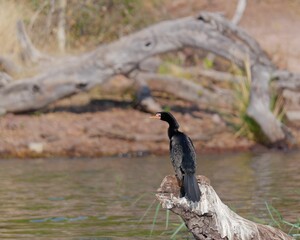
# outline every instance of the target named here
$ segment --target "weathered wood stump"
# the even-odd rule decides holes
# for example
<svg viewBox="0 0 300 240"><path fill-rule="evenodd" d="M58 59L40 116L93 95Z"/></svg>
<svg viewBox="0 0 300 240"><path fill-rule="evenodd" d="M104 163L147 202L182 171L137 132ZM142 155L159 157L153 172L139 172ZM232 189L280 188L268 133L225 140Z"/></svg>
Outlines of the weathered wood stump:
<svg viewBox="0 0 300 240"><path fill-rule="evenodd" d="M184 198L179 198L179 188L175 176L166 176L163 180L160 187L157 191L156 197L162 205L162 207L170 210L181 217L184 221L187 227L196 239L213 239L217 240L221 239L236 240L248 240L252 239L269 240L281 240L294 239L280 230L279 230L267 225L258 224L243 218L234 212L227 206L223 203L211 185L209 180L204 176L199 175L197 178L199 187L202 194L200 202L196 203L189 202Z"/></svg>

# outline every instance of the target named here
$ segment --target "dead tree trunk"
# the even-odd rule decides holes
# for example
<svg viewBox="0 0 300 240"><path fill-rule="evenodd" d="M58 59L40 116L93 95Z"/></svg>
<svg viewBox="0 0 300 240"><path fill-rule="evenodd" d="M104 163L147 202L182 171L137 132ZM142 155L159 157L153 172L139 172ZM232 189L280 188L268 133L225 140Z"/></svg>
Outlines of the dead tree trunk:
<svg viewBox="0 0 300 240"><path fill-rule="evenodd" d="M290 240L294 239L281 231L270 226L255 223L241 217L228 208L220 199L210 184L209 180L203 176L197 176L198 184L202 195L199 203L192 203L187 201L186 198L178 198L180 190L175 176L166 176L162 182L160 187L157 191L156 197L162 205L165 208L170 210L182 218L190 232L194 235L195 239L234 240L248 240L252 239L269 240Z"/></svg>
<svg viewBox="0 0 300 240"><path fill-rule="evenodd" d="M138 32L122 38L110 44L101 46L89 53L57 60L41 53L33 47L27 36L20 37L24 43L24 47L28 46L30 49L28 58L33 62L39 59L47 62L47 71L43 66L40 73L34 77L11 82L0 88L0 112L21 112L40 109L57 100L92 88L103 83L115 75L122 74L129 76L134 70L139 70L140 64L146 59L156 55L171 51L179 50L184 47L199 48L206 50L235 63L242 68L248 60L251 67L252 82L250 102L247 114L256 121L271 144L283 143L284 145L288 144L287 134L283 131L284 126L277 120L270 110L269 82L276 68L262 50L256 41L254 40L240 28L231 23L219 15L203 12L196 16L161 22ZM141 89L147 88L146 81L138 80L143 83ZM180 89L173 94L181 94L184 89ZM156 104L149 110L158 109ZM147 93L147 98L151 98L151 94ZM144 76L149 78L149 73ZM192 97L197 99L197 94ZM138 77L143 77L140 73ZM192 84L182 84L187 86ZM205 97L199 96L200 99Z"/></svg>

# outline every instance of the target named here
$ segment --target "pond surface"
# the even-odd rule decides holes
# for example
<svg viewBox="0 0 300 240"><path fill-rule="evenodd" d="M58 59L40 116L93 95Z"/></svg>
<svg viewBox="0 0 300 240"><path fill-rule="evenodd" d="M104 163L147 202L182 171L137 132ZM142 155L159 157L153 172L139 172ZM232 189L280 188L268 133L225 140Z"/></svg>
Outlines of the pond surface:
<svg viewBox="0 0 300 240"><path fill-rule="evenodd" d="M158 210L157 204L154 200L154 194L165 175L174 174L168 157L151 157L142 158L111 158L89 159L66 159L0 160L0 239L120 239L168 239L181 223L179 218L172 212L166 228L166 211L162 209ZM240 215L255 221L271 222L265 202L277 209L287 221L296 222L300 215L300 152L280 153L252 154L198 155L198 173L209 177L212 185L222 200ZM180 239L187 238L188 234L185 229L176 236ZM154 218L157 209L158 215Z"/></svg>

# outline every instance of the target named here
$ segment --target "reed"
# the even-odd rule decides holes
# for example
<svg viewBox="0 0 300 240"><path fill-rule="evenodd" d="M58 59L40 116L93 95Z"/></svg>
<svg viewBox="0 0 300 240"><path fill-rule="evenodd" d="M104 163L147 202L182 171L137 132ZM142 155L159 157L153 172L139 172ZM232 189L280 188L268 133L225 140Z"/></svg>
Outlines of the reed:
<svg viewBox="0 0 300 240"><path fill-rule="evenodd" d="M292 237L296 239L300 239L300 215L296 222L293 223L288 221L284 219L281 213L273 206L267 202L265 202L266 208L270 217L271 222L267 223L270 225L280 229L281 230L292 236Z"/></svg>
<svg viewBox="0 0 300 240"><path fill-rule="evenodd" d="M251 73L250 64L249 60L245 60L245 80L235 84L233 86L235 102L233 108L233 113L228 115L226 119L235 130L236 131L235 136L238 137L243 136L255 141L263 143L267 143L267 139L259 126L252 118L247 115L247 109L249 105L250 97L250 92L252 80ZM270 109L278 120L282 122L284 119L285 113L284 104L284 100L282 96L273 94L271 97Z"/></svg>

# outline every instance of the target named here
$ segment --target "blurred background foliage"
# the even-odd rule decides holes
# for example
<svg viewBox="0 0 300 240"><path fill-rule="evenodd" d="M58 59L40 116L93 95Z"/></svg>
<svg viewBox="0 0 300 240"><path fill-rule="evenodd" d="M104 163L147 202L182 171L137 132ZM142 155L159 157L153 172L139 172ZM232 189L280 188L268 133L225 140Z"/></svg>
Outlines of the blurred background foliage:
<svg viewBox="0 0 300 240"><path fill-rule="evenodd" d="M68 51L81 51L92 48L96 45L113 41L136 30L140 29L154 22L167 18L167 13L166 8L161 6L168 5L169 0L160 1L160 0L145 1L135 0L85 0L81 1L73 0L68 0L66 3L65 14L66 45ZM59 11L61 11L59 4L59 0L26 0L22 1L12 0L0 0L0 32L2 37L0 41L1 47L2 45L0 54L17 52L17 44L15 38L15 25L18 19L22 19L25 23L29 36L37 47L52 52L57 52L57 48L56 37Z"/></svg>
<svg viewBox="0 0 300 240"><path fill-rule="evenodd" d="M66 2L65 10L67 51L82 51L93 48L96 45L110 42L135 31L143 28L151 24L162 20L191 15L203 10L208 10L211 8L221 8L224 14L229 16L233 14L237 1L217 0L150 0L148 1L136 0L33 0L0 0L0 32L2 37L0 40L1 47L0 54L16 51L15 28L17 20L20 19L24 21L29 35L35 46L42 50L54 53L58 50L56 40L57 28L61 2Z"/></svg>

